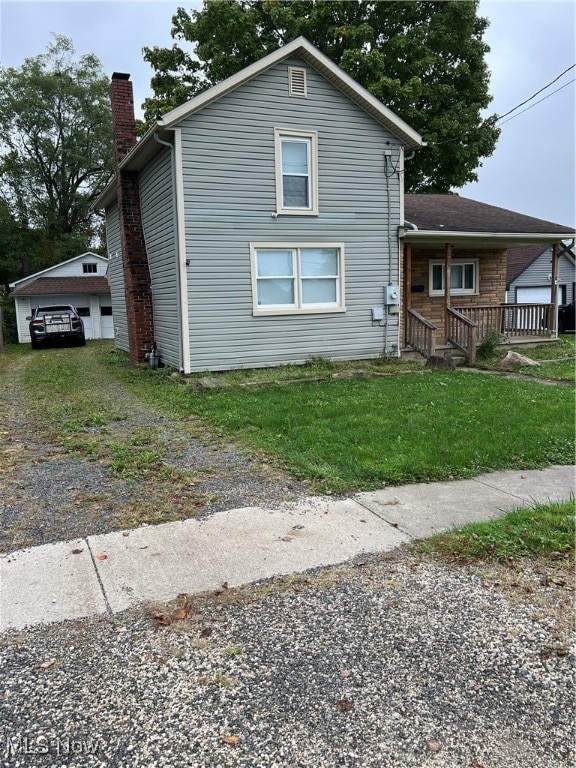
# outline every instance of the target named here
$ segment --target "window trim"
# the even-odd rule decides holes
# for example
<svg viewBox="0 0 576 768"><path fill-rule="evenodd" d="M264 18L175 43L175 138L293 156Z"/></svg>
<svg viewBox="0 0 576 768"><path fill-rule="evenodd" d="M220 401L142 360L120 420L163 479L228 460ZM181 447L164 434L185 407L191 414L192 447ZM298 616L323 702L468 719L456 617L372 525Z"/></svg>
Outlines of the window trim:
<svg viewBox="0 0 576 768"><path fill-rule="evenodd" d="M83 274L97 274L98 270L98 264L94 262L83 262L82 264L83 270Z"/></svg>
<svg viewBox="0 0 576 768"><path fill-rule="evenodd" d="M276 198L276 215L317 216L319 212L318 207L318 152L317 147L318 135L317 131L274 128L275 158ZM283 138L306 139L309 143L309 150L310 164L308 177L309 181L309 198L310 206L306 208L300 207L284 207L283 202L283 180L281 147Z"/></svg>
<svg viewBox="0 0 576 768"><path fill-rule="evenodd" d="M429 296L444 296L446 285L446 263L444 259L431 259L429 262ZM457 266L472 265L474 272L474 285L472 289L456 288L449 291L450 296L467 295L479 295L479 258L458 258L452 260L451 264ZM433 290L433 267L439 264L442 268L442 280L443 286L441 290Z"/></svg>
<svg viewBox="0 0 576 768"><path fill-rule="evenodd" d="M343 242L256 242L250 244L250 259L253 307L253 316L303 315L308 314L330 314L346 312L345 299L345 247ZM291 250L296 252L294 257L295 269L295 306L268 306L265 310L258 303L258 293L256 263L258 250ZM337 249L339 254L338 260L339 274L337 281L338 304L334 305L302 305L301 299L302 291L302 281L300 265L300 249L315 248Z"/></svg>

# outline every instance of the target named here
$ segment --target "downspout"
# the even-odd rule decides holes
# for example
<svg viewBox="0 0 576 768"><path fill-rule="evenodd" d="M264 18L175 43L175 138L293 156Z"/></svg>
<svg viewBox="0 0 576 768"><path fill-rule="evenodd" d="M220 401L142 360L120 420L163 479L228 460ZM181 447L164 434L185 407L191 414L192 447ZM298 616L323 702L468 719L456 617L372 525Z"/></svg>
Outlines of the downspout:
<svg viewBox="0 0 576 768"><path fill-rule="evenodd" d="M173 201L174 199L173 213L175 236L176 253L178 265L177 276L177 287L179 298L178 307L180 347L180 371L185 374L190 374L190 353L188 317L187 269L186 258L186 248L184 226L184 214L181 157L181 138L179 129L173 129L175 138L175 144L161 140L157 133L154 133L154 141L170 148L172 160Z"/></svg>

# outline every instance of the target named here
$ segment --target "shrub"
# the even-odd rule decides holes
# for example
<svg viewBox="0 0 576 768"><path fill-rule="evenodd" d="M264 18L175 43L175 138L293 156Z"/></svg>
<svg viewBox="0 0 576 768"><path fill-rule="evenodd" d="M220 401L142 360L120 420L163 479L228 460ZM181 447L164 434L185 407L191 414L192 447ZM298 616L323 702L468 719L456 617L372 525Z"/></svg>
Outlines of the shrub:
<svg viewBox="0 0 576 768"><path fill-rule="evenodd" d="M505 341L505 336L497 331L492 331L487 334L478 346L476 353L477 360L486 360L492 357L495 353L497 346L501 344Z"/></svg>

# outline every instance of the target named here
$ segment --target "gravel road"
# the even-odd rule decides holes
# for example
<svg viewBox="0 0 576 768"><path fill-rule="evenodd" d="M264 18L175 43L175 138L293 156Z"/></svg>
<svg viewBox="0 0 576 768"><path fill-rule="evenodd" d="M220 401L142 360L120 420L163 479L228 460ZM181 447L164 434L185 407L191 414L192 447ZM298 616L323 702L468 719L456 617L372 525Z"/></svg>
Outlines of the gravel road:
<svg viewBox="0 0 576 768"><path fill-rule="evenodd" d="M0 640L2 683L0 690L0 765L5 766L91 766L200 768L205 766L407 768L566 768L573 765L574 656L567 652L570 598L564 575L509 568L458 569L400 551L385 558L372 556L347 567L323 569L294 579L284 579L192 598L187 604L188 617L165 626L157 623L176 615L165 606L150 606L108 618L7 633ZM184 605L182 597L170 609Z"/></svg>

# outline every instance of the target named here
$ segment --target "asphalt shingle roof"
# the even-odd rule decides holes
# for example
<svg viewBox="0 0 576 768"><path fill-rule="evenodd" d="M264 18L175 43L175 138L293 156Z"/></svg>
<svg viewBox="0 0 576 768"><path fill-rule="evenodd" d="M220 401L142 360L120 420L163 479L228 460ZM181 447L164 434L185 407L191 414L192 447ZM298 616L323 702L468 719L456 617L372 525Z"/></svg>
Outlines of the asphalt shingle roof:
<svg viewBox="0 0 576 768"><path fill-rule="evenodd" d="M11 295L18 296L47 295L86 294L110 294L110 287L107 278L96 276L88 277L75 276L71 277L51 277L38 278L32 282L14 289Z"/></svg>
<svg viewBox="0 0 576 768"><path fill-rule="evenodd" d="M508 285L531 264L534 260L548 249L550 245L545 245L540 244L534 245L508 248L507 252L507 274L506 281Z"/></svg>
<svg viewBox="0 0 576 768"><path fill-rule="evenodd" d="M493 233L566 234L574 233L574 227L565 226L517 213L512 211L451 194L406 194L405 199L405 214L406 220L416 225L419 230L438 231Z"/></svg>

